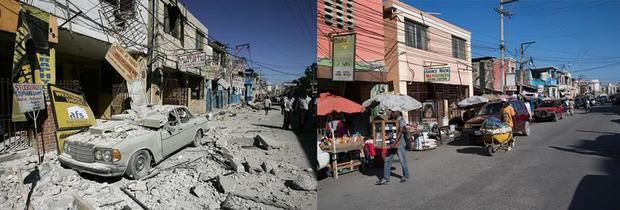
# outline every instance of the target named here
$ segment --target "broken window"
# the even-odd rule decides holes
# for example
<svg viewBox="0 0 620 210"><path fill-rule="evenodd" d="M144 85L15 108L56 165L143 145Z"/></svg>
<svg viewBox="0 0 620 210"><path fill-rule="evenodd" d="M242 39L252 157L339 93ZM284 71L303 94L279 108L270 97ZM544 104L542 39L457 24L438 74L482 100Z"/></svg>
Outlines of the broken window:
<svg viewBox="0 0 620 210"><path fill-rule="evenodd" d="M110 5L113 9L112 8L112 13L114 18L113 23L117 29L121 30L125 29L127 24L130 19L135 18L136 14L136 0L102 0Z"/></svg>
<svg viewBox="0 0 620 210"><path fill-rule="evenodd" d="M166 7L164 11L164 32L176 38L181 41L182 46L183 45L184 39L184 28L183 26L184 22L183 17L180 10L177 6L171 5L166 5Z"/></svg>
<svg viewBox="0 0 620 210"><path fill-rule="evenodd" d="M186 123L190 120L191 116L188 111L184 108L181 108L177 109L177 112L179 116L181 123Z"/></svg>

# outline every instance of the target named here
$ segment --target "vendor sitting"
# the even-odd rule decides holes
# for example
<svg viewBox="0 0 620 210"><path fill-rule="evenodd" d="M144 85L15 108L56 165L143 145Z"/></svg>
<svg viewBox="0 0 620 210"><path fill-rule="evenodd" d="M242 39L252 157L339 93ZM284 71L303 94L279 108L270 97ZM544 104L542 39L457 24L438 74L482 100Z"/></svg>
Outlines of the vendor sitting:
<svg viewBox="0 0 620 210"><path fill-rule="evenodd" d="M332 129L334 129L334 134L336 138L346 136L344 135L350 136L349 132L345 125L345 121L343 115L335 112L332 112L329 116L328 121L325 128L328 137L331 137L332 133L331 132Z"/></svg>

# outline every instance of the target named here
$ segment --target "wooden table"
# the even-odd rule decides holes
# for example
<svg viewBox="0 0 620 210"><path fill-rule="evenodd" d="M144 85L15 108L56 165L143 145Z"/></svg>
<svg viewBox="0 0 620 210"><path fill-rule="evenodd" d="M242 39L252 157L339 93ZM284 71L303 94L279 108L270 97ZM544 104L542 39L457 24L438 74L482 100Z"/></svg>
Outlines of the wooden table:
<svg viewBox="0 0 620 210"><path fill-rule="evenodd" d="M353 143L337 145L335 152L332 145L326 145L320 148L324 151L330 153L331 159L331 163L328 167L332 172L332 176L336 179L338 179L339 171L333 169L347 169L351 171L355 170L355 168L359 166L362 167L364 166L360 160L353 160L354 154L355 152L359 152L360 156L360 159L364 157L363 148L363 142L358 143ZM342 162L338 162L338 158L333 158L339 153L347 153L349 156L349 161Z"/></svg>

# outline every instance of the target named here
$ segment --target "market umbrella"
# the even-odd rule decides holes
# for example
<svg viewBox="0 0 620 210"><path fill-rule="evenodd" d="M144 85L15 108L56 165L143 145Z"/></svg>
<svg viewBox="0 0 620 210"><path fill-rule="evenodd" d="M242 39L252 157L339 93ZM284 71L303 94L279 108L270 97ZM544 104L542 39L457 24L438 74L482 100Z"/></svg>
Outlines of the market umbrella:
<svg viewBox="0 0 620 210"><path fill-rule="evenodd" d="M422 108L422 104L417 100L410 96L398 93L392 92L385 92L380 94L379 94L372 98L365 101L362 106L367 108L369 107L378 105L392 111L402 111L406 112Z"/></svg>
<svg viewBox="0 0 620 210"><path fill-rule="evenodd" d="M350 100L346 98L328 93L320 93L319 97L317 101L317 115L322 116L328 115L333 112L342 113L358 113L363 111L363 107L357 103ZM335 126L329 126L331 127L330 131L333 139L332 144L332 157L336 162L337 158L336 147L337 141L334 134ZM333 165L334 169L336 172L338 169L337 165ZM335 177L337 179L337 172Z"/></svg>
<svg viewBox="0 0 620 210"><path fill-rule="evenodd" d="M317 115L322 116L328 115L333 112L342 113L358 113L363 111L363 107L357 103L343 97L329 93L320 93L317 103Z"/></svg>
<svg viewBox="0 0 620 210"><path fill-rule="evenodd" d="M471 107L477 105L486 103L490 100L488 98L480 96L471 96L457 103L457 105L458 107L463 109Z"/></svg>

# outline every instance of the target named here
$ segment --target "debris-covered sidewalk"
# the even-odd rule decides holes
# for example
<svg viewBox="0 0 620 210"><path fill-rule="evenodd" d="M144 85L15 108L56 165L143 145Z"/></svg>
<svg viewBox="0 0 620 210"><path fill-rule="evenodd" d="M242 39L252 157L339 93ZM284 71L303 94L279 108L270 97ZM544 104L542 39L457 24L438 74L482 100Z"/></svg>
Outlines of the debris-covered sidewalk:
<svg viewBox="0 0 620 210"><path fill-rule="evenodd" d="M71 169L66 169L60 166L55 154L47 154L44 162L38 166L35 155L0 164L0 209L22 209L29 205L34 209L76 209L80 206L89 206L95 209L297 209L316 209L316 183L312 170L296 136L293 132L279 128L282 123L282 117L276 109L268 115L248 108L231 107L214 115L200 147L187 147L171 156L153 168L149 176L144 177L140 180L129 180L125 178L104 178L78 173Z"/></svg>

